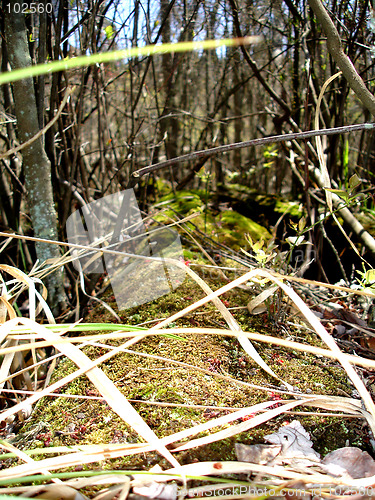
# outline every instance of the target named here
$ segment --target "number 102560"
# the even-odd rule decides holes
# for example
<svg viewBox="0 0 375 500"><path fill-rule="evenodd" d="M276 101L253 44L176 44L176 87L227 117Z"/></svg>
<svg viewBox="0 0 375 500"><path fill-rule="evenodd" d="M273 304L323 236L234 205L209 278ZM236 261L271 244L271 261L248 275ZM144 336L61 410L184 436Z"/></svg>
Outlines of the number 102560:
<svg viewBox="0 0 375 500"><path fill-rule="evenodd" d="M13 13L20 14L18 13L27 14L42 14L46 13L51 14L53 10L53 6L51 2L36 2L24 3L9 1L11 2L7 2L6 8L9 13Z"/></svg>

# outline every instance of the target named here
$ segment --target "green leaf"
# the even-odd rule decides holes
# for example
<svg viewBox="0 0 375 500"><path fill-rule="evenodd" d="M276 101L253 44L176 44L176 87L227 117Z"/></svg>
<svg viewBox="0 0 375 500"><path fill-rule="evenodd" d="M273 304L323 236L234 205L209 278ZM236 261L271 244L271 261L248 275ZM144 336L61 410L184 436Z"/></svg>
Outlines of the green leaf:
<svg viewBox="0 0 375 500"><path fill-rule="evenodd" d="M106 36L108 40L112 40L114 37L115 32L114 31L112 26L110 25L108 25L105 29Z"/></svg>
<svg viewBox="0 0 375 500"><path fill-rule="evenodd" d="M304 236L290 236L286 238L286 240L292 248L293 247L297 247L306 241Z"/></svg>
<svg viewBox="0 0 375 500"><path fill-rule="evenodd" d="M264 245L264 241L262 239L253 244L253 251L257 253L261 251L262 251L263 245Z"/></svg>
<svg viewBox="0 0 375 500"><path fill-rule="evenodd" d="M349 141L346 137L344 141L343 156L343 170L346 171L347 171L348 166L349 162Z"/></svg>
<svg viewBox="0 0 375 500"><path fill-rule="evenodd" d="M365 283L367 284L371 284L375 283L375 269L371 269L366 272L364 277L365 279Z"/></svg>
<svg viewBox="0 0 375 500"><path fill-rule="evenodd" d="M299 221L298 226L299 232L302 232L306 225L306 221L305 217L302 217Z"/></svg>
<svg viewBox="0 0 375 500"><path fill-rule="evenodd" d="M327 191L331 192L335 194L341 198L346 201L348 201L349 197L349 194L344 190L327 188L323 188Z"/></svg>
<svg viewBox="0 0 375 500"><path fill-rule="evenodd" d="M361 180L358 176L357 174L354 174L350 177L349 182L349 187L350 191L353 191L357 186L361 184Z"/></svg>

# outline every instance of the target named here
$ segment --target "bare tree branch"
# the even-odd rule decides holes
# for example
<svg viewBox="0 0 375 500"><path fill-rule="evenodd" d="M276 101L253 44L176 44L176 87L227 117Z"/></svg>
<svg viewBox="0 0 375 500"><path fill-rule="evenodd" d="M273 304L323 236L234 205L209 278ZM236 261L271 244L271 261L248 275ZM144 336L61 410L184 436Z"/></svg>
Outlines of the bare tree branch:
<svg viewBox="0 0 375 500"><path fill-rule="evenodd" d="M321 1L319 0L309 0L309 3L322 27L327 37L327 47L329 52L337 64L352 89L361 101L364 106L375 116L375 98L367 88L362 79L358 73L349 57L344 52L342 46L341 39L337 30Z"/></svg>
<svg viewBox="0 0 375 500"><path fill-rule="evenodd" d="M143 175L177 164L189 161L198 158L205 158L235 150L272 143L276 143L301 139L307 139L312 137L326 135L326 136L340 134L349 133L361 130L371 130L375 128L375 123L364 123L362 124L352 125L327 129L316 130L266 137L217 147L205 150L198 151L142 168L133 172L128 184L128 188L134 187L139 181Z"/></svg>
<svg viewBox="0 0 375 500"><path fill-rule="evenodd" d="M279 97L276 93L270 86L263 77L255 61L251 58L249 53L245 47L241 46L241 50L246 61L249 66L260 83L268 93L275 101L282 108L286 115L290 116L290 108L284 100ZM235 0L228 0L231 6L233 17L234 25L236 30L237 36L241 38L243 36L238 16L238 7Z"/></svg>

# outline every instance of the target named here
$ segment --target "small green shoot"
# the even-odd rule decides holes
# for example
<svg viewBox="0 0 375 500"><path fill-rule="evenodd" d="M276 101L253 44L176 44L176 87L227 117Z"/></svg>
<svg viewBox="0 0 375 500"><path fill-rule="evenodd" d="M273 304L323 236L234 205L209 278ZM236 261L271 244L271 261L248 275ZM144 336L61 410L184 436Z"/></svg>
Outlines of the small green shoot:
<svg viewBox="0 0 375 500"><path fill-rule="evenodd" d="M356 197L361 196L361 193L356 192L357 187L361 184L361 180L357 174L353 174L349 179L348 184L348 190L342 189L325 188L325 190L335 194L341 198L347 203L353 201Z"/></svg>
<svg viewBox="0 0 375 500"><path fill-rule="evenodd" d="M362 290L371 293L375 295L375 269L372 268L372 269L360 271L359 270L355 271L359 274L360 278L360 279L356 278Z"/></svg>
<svg viewBox="0 0 375 500"><path fill-rule="evenodd" d="M248 252L243 249L241 249L244 254L250 257L254 257L258 263L260 267L265 268L266 264L274 260L277 255L274 251L277 247L271 240L267 246L263 239L262 239L254 243L250 235L251 234L246 234L245 237L251 248L253 255L249 254Z"/></svg>

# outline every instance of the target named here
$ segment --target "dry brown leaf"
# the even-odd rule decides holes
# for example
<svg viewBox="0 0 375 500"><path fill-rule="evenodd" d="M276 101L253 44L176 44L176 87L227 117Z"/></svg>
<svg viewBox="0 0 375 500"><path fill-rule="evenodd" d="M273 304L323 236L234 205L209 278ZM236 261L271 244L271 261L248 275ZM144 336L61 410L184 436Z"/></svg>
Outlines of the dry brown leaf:
<svg viewBox="0 0 375 500"><path fill-rule="evenodd" d="M33 498L36 494L38 499L55 500L88 500L88 497L84 496L79 492L71 487L61 484L56 484L52 485L48 485L42 486L36 491L38 492L33 491L29 494L27 490L23 492L22 497L26 498L28 497Z"/></svg>
<svg viewBox="0 0 375 500"><path fill-rule="evenodd" d="M366 478L375 475L375 462L371 456L367 452L355 447L342 447L344 448L337 449L327 454L321 462L329 467L333 465L338 466L345 470L353 479Z"/></svg>
<svg viewBox="0 0 375 500"><path fill-rule="evenodd" d="M265 465L272 461L280 453L281 449L281 445L269 445L261 444L251 445L247 445L240 443L235 443L235 450L238 461L243 462L247 462L261 464Z"/></svg>

